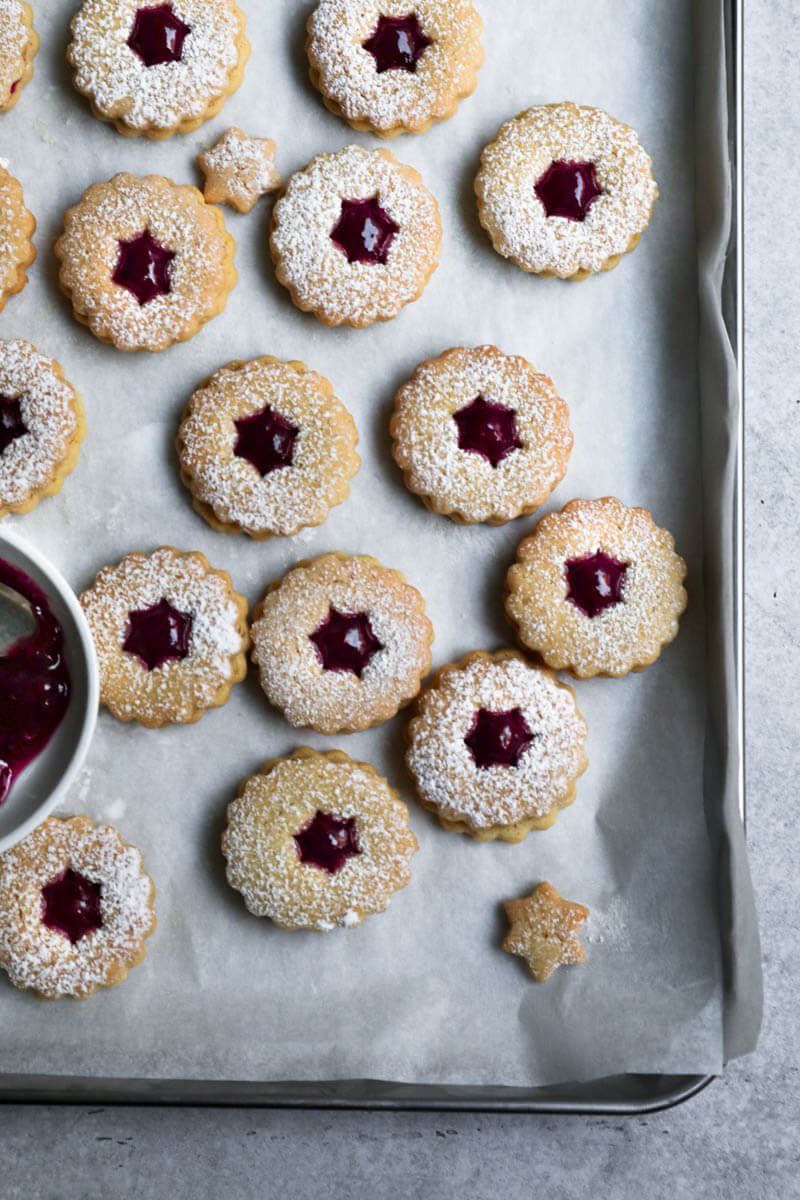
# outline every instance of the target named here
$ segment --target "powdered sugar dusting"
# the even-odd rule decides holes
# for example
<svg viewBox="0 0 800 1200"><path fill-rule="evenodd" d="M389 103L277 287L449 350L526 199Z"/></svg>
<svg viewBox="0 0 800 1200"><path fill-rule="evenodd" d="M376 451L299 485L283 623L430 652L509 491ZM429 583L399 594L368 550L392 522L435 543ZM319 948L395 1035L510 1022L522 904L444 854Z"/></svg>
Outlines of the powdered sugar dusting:
<svg viewBox="0 0 800 1200"><path fill-rule="evenodd" d="M260 196L277 190L282 184L281 176L275 167L275 142L269 139L247 137L239 128L229 128L218 143L198 156L198 161L206 177L205 196L208 201L230 203L240 211L249 212Z"/></svg>
<svg viewBox="0 0 800 1200"><path fill-rule="evenodd" d="M31 237L35 227L35 221L24 205L22 187L18 180L4 169L0 169L0 309L2 309L6 296L19 290L24 280L24 267L30 264L36 256Z"/></svg>
<svg viewBox="0 0 800 1200"><path fill-rule="evenodd" d="M30 38L30 32L26 19L25 7L20 0L0 0L0 94L4 99L9 96L12 85L19 81L25 67L26 52Z"/></svg>

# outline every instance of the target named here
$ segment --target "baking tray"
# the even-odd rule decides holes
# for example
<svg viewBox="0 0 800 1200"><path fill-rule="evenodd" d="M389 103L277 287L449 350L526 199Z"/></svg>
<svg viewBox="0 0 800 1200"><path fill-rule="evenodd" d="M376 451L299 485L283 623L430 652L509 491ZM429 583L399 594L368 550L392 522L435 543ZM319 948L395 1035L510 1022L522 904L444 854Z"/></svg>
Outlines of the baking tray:
<svg viewBox="0 0 800 1200"><path fill-rule="evenodd" d="M588 1112L629 1114L650 1112L683 1102L707 1086L715 1076L627 1074L536 1088L402 1084L373 1080L349 1080L326 1082L271 1082L109 1078L0 1074L0 1098L3 1102L260 1106L518 1112ZM732 510L727 517L733 545L724 569L729 573L722 601L720 590L708 588L708 606L730 604L734 645L721 648L731 659L735 671L726 697L725 730L721 737L729 793L744 819L743 754L743 663L742 422L741 405L742 363L741 160L742 98L741 94L742 0L723 0L726 31L725 61L718 64L703 56L702 25L713 9L718 13L720 0L695 0L697 116L702 121L704 100L721 86L727 91L730 173L719 194L730 188L730 226L721 294L710 299L725 321L715 329L719 340L727 336L729 347L719 347L718 362L726 362L740 400L733 451ZM735 923L722 921L731 938L725 949L725 987L734 990L747 971L736 962ZM732 881L729 855L720 854L718 882L723 916L728 915ZM710 300L700 295L701 337L703 308Z"/></svg>

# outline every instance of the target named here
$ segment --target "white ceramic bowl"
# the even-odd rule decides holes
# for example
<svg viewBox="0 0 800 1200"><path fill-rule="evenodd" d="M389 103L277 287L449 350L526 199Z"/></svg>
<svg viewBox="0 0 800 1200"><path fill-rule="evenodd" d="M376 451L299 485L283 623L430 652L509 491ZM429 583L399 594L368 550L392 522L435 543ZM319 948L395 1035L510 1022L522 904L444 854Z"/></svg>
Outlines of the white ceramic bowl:
<svg viewBox="0 0 800 1200"><path fill-rule="evenodd" d="M71 698L65 715L46 747L18 776L5 803L0 806L0 852L17 843L50 814L60 801L76 777L89 747L97 719L99 689L97 665L91 633L75 594L58 570L33 546L9 530L0 528L0 557L26 573L46 594L53 612L63 627L67 663L71 679Z"/></svg>

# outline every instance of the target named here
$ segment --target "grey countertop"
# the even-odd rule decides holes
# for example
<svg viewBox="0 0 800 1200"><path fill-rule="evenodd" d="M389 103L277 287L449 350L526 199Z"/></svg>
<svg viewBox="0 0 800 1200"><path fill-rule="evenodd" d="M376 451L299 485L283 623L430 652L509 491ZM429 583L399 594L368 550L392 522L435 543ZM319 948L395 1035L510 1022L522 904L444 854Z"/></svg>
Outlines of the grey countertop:
<svg viewBox="0 0 800 1200"><path fill-rule="evenodd" d="M787 168L796 159L800 137L800 15L796 0L747 0L745 33L746 249L746 458L748 714L747 771L749 842L763 937L766 996L764 1028L757 1053L728 1067L723 1077L678 1109L642 1118L551 1117L223 1110L172 1110L5 1107L0 1114L1 1193L3 1200L126 1196L157 1200L170 1196L423 1196L514 1197L540 1193L555 1198L600 1194L653 1200L702 1194L710 1199L800 1198L800 1023L797 1018L800 946L797 815L794 793L799 692L796 626L800 624L800 557L796 549L796 504L792 486L800 471L800 341L796 330L800 284L787 263L787 234L796 224L797 186Z"/></svg>

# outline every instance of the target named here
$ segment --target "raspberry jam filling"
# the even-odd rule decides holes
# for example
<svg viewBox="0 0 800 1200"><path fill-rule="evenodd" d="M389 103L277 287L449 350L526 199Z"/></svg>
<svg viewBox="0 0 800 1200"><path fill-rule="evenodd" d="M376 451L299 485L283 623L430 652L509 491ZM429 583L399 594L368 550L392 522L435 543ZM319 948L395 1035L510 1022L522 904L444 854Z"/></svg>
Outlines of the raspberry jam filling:
<svg viewBox="0 0 800 1200"><path fill-rule="evenodd" d="M495 469L501 461L523 445L518 434L515 411L486 400L482 395L478 395L470 404L453 414L453 418L458 428L458 444L461 449L479 454L490 462Z"/></svg>
<svg viewBox="0 0 800 1200"><path fill-rule="evenodd" d="M361 678L364 670L374 655L383 649L383 645L375 636L366 613L341 613L331 605L328 616L310 637L324 670L350 672Z"/></svg>
<svg viewBox="0 0 800 1200"><path fill-rule="evenodd" d="M332 875L339 871L348 859L361 853L358 842L355 817L345 818L318 811L312 819L294 838L301 862L317 867Z"/></svg>
<svg viewBox="0 0 800 1200"><path fill-rule="evenodd" d="M545 209L547 217L563 217L576 222L584 221L593 202L604 193L597 180L595 163L591 162L558 160L552 163L535 183L535 192Z"/></svg>
<svg viewBox="0 0 800 1200"><path fill-rule="evenodd" d="M20 402L19 398L10 398L0 393L0 454L15 440L28 432L22 417Z"/></svg>
<svg viewBox="0 0 800 1200"><path fill-rule="evenodd" d="M416 13L413 12L403 17L394 17L380 16L377 24L371 35L361 46L373 56L378 74L390 70L402 70L415 74L418 62L432 41L422 30Z"/></svg>
<svg viewBox="0 0 800 1200"><path fill-rule="evenodd" d="M14 95L16 92L20 82L21 82L21 79L16 79L18 80L13 81L10 87L10 95Z"/></svg>
<svg viewBox="0 0 800 1200"><path fill-rule="evenodd" d="M234 421L238 436L234 448L234 455L248 460L259 472L262 477L275 470L292 465L295 441L299 433L299 428L290 423L287 419L267 406L263 409L249 416Z"/></svg>
<svg viewBox="0 0 800 1200"><path fill-rule="evenodd" d="M126 43L148 67L181 61L184 41L192 28L183 22L174 12L171 5L167 3L151 7L141 7L137 10L132 28Z"/></svg>
<svg viewBox="0 0 800 1200"><path fill-rule="evenodd" d="M137 657L149 672L172 660L184 660L189 652L193 623L191 614L178 611L165 597L146 609L130 611L123 646L125 652Z"/></svg>
<svg viewBox="0 0 800 1200"><path fill-rule="evenodd" d="M45 926L66 936L73 945L85 936L103 926L101 907L102 884L91 881L79 872L69 868L53 879L41 889L42 903L41 921Z"/></svg>
<svg viewBox="0 0 800 1200"><path fill-rule="evenodd" d="M476 713L470 730L464 740L478 768L484 769L494 766L516 767L524 752L536 736L530 729L520 707L508 711L494 712L481 708Z"/></svg>
<svg viewBox="0 0 800 1200"><path fill-rule="evenodd" d="M112 276L113 282L127 289L136 297L140 306L160 295L168 294L171 289L170 273L172 261L175 257L175 252L163 246L146 230L129 241L119 241L119 254Z"/></svg>
<svg viewBox="0 0 800 1200"><path fill-rule="evenodd" d="M349 263L357 262L386 263L391 242L400 228L380 205L376 196L368 199L352 200L342 199L340 219L330 233L331 240L345 252Z"/></svg>
<svg viewBox="0 0 800 1200"><path fill-rule="evenodd" d="M601 551L594 554L567 561L565 567L568 589L567 596L587 617L592 618L621 601L627 573L627 565Z"/></svg>
<svg viewBox="0 0 800 1200"><path fill-rule="evenodd" d="M27 575L0 558L0 583L28 600L36 624L34 632L14 643L0 660L0 805L7 799L14 781L21 771L43 751L65 714L69 703L71 687L69 674L65 659L63 629L51 610L46 595Z"/></svg>

